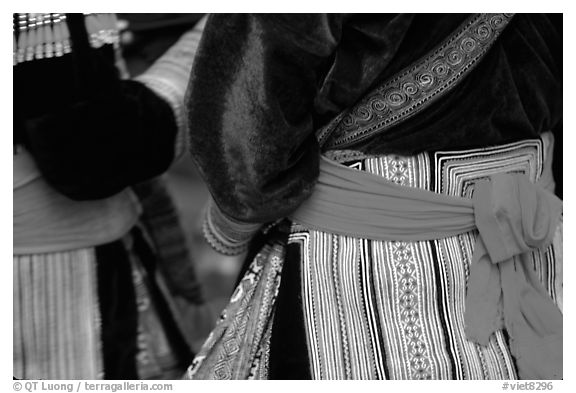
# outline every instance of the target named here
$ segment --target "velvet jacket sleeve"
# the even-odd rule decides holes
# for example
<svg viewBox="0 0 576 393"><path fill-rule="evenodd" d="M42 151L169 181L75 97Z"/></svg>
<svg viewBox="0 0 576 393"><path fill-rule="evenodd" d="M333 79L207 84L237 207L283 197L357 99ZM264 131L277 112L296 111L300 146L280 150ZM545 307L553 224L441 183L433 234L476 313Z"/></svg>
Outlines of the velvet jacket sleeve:
<svg viewBox="0 0 576 393"><path fill-rule="evenodd" d="M191 75L187 105L191 130L191 152L218 206L231 218L243 221L264 223L285 216L298 206L310 193L318 173L318 146L315 140L312 114L314 101L319 83L319 71L335 49L339 38L338 17L321 15L212 15L208 20Z"/></svg>
<svg viewBox="0 0 576 393"><path fill-rule="evenodd" d="M320 83L321 70L328 62L338 42L340 34L340 20L339 16L313 15L212 15L208 20L192 71L187 102L191 132L191 153L220 211L213 216L216 227L225 230L227 217L237 236L243 230L237 225L247 221L247 232L253 231L260 223L271 222L289 214L311 193L318 174L319 148L314 136L313 113L314 100Z"/></svg>

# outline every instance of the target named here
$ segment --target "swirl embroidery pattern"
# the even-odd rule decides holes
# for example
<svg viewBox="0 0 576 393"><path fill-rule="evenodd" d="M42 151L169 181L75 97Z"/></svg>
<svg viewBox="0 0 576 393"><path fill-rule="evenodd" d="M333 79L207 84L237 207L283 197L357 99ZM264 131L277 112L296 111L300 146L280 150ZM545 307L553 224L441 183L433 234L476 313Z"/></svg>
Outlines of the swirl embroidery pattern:
<svg viewBox="0 0 576 393"><path fill-rule="evenodd" d="M470 18L452 35L429 54L413 66L404 70L386 82L366 97L360 103L338 117L319 133L320 143L326 141L326 149L347 147L354 143L366 139L375 134L391 127L419 112L451 89L470 72L491 46L510 21L514 14L475 14Z"/></svg>

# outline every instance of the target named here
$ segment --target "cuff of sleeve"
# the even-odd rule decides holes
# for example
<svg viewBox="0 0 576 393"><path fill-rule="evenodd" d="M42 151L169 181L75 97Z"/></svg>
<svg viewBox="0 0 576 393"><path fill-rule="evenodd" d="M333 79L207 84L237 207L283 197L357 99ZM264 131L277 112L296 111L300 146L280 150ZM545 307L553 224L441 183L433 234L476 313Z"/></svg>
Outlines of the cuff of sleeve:
<svg viewBox="0 0 576 393"><path fill-rule="evenodd" d="M203 228L203 233L205 238L214 250L225 255L238 255L246 251L249 243L252 238L258 231L262 225L258 223L249 223L238 221L229 217L219 209L211 198L207 205Z"/></svg>

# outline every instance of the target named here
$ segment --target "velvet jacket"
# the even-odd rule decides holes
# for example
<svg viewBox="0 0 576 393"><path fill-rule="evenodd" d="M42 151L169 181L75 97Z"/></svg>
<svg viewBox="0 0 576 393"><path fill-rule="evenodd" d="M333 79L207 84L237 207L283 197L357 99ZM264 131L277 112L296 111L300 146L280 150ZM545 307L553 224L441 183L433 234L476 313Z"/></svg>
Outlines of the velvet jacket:
<svg viewBox="0 0 576 393"><path fill-rule="evenodd" d="M458 27L469 16L464 14L276 15L219 15L209 17L192 72L187 103L191 137L191 152L220 210L233 221L256 223L271 222L291 214L312 192L318 172L320 150L314 132L387 79L423 56ZM370 154L410 154L448 148L470 148L504 143L537 136L546 130L555 130L557 142L561 143L562 117L562 56L561 15L517 14L478 65L455 89L416 116L357 145L352 148Z"/></svg>

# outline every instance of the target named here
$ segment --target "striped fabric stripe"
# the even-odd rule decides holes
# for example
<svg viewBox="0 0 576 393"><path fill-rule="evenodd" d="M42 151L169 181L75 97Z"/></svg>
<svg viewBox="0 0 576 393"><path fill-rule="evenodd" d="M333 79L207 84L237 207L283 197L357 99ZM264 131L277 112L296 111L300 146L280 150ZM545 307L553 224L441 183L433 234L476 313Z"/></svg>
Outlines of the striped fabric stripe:
<svg viewBox="0 0 576 393"><path fill-rule="evenodd" d="M100 342L100 319L97 296L96 258L93 249L82 249L68 252L13 256L13 375L18 378L47 379L99 379L103 377Z"/></svg>
<svg viewBox="0 0 576 393"><path fill-rule="evenodd" d="M473 231L455 236L433 241L408 242L396 241L375 241L314 231L294 224L289 242L300 244L302 263L302 291L308 348L312 377L319 379L517 379L514 358L510 354L505 332L499 331L491 337L489 345L483 347L467 340L464 331L464 315L466 284L477 234ZM454 152L441 152L408 157L392 156L370 157L345 164L378 175L407 187L418 187L445 194L470 197L475 182L492 174L504 172L523 172L536 182L542 172L549 141L538 139L491 148ZM561 231L560 227L557 239L549 248L532 252L534 267L551 297L562 306Z"/></svg>

